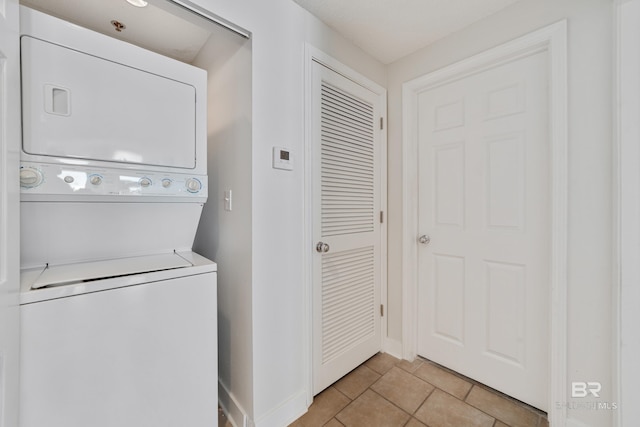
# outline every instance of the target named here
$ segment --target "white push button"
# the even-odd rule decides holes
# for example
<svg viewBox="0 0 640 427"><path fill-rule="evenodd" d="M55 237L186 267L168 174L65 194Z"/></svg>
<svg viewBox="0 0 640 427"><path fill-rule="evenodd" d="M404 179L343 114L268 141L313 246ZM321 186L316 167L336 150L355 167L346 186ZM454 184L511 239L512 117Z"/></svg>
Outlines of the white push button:
<svg viewBox="0 0 640 427"><path fill-rule="evenodd" d="M90 183L93 185L100 185L102 182L102 177L98 175L92 175L90 178Z"/></svg>
<svg viewBox="0 0 640 427"><path fill-rule="evenodd" d="M166 178L162 180L162 185L164 188L168 188L170 187L172 183L171 179Z"/></svg>
<svg viewBox="0 0 640 427"><path fill-rule="evenodd" d="M70 176L65 176L64 178L64 182L69 184L74 182L74 177Z"/></svg>
<svg viewBox="0 0 640 427"><path fill-rule="evenodd" d="M141 178L139 182L140 186L145 188L151 186L152 182L149 178L143 177L145 178Z"/></svg>

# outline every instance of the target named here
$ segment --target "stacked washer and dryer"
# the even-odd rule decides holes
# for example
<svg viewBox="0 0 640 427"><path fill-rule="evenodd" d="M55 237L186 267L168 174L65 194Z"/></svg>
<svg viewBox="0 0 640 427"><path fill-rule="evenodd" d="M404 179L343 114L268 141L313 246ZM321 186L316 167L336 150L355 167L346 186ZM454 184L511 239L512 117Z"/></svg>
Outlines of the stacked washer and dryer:
<svg viewBox="0 0 640 427"><path fill-rule="evenodd" d="M217 422L217 355L216 264L190 251L207 194L206 143L206 72L196 68L32 10L21 7L21 46L23 121L23 148L20 173L22 189L21 214L21 427L72 427L215 426Z"/></svg>

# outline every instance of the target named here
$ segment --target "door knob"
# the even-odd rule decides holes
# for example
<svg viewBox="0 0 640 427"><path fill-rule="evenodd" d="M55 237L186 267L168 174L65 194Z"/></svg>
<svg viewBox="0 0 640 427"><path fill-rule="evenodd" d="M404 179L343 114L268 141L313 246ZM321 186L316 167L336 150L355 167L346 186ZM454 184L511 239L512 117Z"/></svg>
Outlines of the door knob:
<svg viewBox="0 0 640 427"><path fill-rule="evenodd" d="M428 235L423 235L418 238L419 243L426 245L427 245L430 243L431 239Z"/></svg>
<svg viewBox="0 0 640 427"><path fill-rule="evenodd" d="M325 253L329 251L330 247L327 243L322 242L318 242L316 246L316 251L320 253Z"/></svg>

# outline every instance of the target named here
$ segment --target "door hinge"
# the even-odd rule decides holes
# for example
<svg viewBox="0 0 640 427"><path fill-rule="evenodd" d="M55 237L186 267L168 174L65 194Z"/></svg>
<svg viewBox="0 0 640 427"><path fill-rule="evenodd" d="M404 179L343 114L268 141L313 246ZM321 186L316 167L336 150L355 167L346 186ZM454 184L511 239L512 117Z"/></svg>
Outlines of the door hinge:
<svg viewBox="0 0 640 427"><path fill-rule="evenodd" d="M384 317L384 305L381 304L380 307L380 316L383 317Z"/></svg>
<svg viewBox="0 0 640 427"><path fill-rule="evenodd" d="M384 221L384 212L382 211L380 211L380 223L383 223Z"/></svg>
<svg viewBox="0 0 640 427"><path fill-rule="evenodd" d="M380 117L380 130L383 130L384 128L384 121L383 117Z"/></svg>

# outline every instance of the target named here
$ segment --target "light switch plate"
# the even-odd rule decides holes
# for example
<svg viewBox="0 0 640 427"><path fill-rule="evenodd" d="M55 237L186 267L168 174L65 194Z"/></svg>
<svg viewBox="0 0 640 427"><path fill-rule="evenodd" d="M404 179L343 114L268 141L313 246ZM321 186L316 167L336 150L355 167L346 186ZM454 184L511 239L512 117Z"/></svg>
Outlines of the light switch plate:
<svg viewBox="0 0 640 427"><path fill-rule="evenodd" d="M227 211L232 211L232 190L225 190L224 193L224 209Z"/></svg>
<svg viewBox="0 0 640 427"><path fill-rule="evenodd" d="M288 170L293 170L293 166L292 155L289 149L281 147L273 147L273 168L277 169Z"/></svg>

